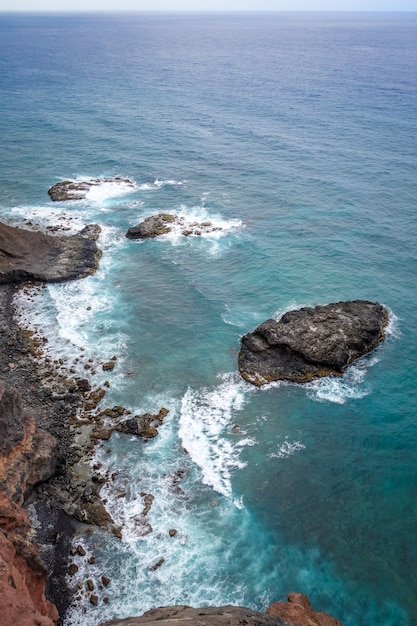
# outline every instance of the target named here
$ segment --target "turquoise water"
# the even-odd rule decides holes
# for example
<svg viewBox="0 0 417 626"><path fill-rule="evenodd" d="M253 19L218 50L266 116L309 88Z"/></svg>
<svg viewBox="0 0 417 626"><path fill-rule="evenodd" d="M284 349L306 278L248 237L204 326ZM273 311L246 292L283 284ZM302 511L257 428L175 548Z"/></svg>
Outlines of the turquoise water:
<svg viewBox="0 0 417 626"><path fill-rule="evenodd" d="M416 623L416 416L415 367L417 137L417 19L415 14L138 15L1 15L0 20L0 133L0 212L2 219L19 224L25 219L45 226L58 223L76 230L93 221L102 225L100 271L86 280L34 290L34 300L17 299L23 322L49 335L48 350L85 374L82 359L118 357L106 403L124 405L137 412L171 409L158 437L147 444L116 434L96 453L103 470L118 474L103 491L114 519L124 527L121 541L96 532L83 542L98 560L91 567L80 557L79 582L88 574L97 582L103 570L113 579L94 608L83 595L69 611L64 624L93 626L112 617L124 617L163 604L241 604L260 609L296 590L307 593L316 608L332 613L346 625L410 626ZM238 378L236 360L241 336L269 317L277 317L290 308L361 297L384 303L391 313L388 337L375 351L350 368L342 378L322 380L305 386L277 384L257 390ZM145 217L161 210L177 212L189 220L211 221L220 227L215 236L181 238L173 234L155 241L127 241L124 231ZM118 176L134 180L134 190L103 184L82 201L51 203L46 190L60 179ZM144 493L155 495L146 526L143 522ZM102 384L105 375L98 373L91 380Z"/></svg>

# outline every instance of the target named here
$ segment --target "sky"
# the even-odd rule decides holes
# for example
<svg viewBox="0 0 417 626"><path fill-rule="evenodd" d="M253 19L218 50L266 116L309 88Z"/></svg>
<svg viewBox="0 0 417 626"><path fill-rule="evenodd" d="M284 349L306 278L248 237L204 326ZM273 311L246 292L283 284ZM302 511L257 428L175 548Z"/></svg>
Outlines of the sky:
<svg viewBox="0 0 417 626"><path fill-rule="evenodd" d="M121 11L220 11L224 10L231 11L355 11L417 11L417 0L0 0L0 11Z"/></svg>

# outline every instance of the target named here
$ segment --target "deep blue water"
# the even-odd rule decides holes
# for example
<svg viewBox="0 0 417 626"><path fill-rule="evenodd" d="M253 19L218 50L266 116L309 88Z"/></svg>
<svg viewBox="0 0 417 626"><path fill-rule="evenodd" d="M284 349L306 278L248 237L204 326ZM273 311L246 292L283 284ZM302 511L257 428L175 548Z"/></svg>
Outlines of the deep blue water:
<svg viewBox="0 0 417 626"><path fill-rule="evenodd" d="M82 592L65 622L92 626L112 617L124 617L163 604L241 604L262 609L294 590L307 593L315 607L337 616L345 626L411 626L417 623L416 391L415 382L417 279L417 14L329 14L266 14L0 15L0 215L6 221L78 227L95 221L104 228L98 243L104 251L99 272L88 279L35 292L33 303L21 295L22 322L49 334L49 352L85 374L82 359L118 357L106 401L143 412L166 406L171 411L157 438L146 444L116 435L96 453L104 468L119 475L104 492L114 518L124 526L122 542L96 531L84 544L97 558L93 567L79 556L79 582L88 574L97 582L104 570L113 580L94 608ZM302 386L280 384L256 390L238 378L236 360L240 337L262 321L295 307L362 297L384 303L391 312L389 334L383 344L340 377ZM127 227L160 210L179 212L188 220L210 220L221 227L217 237L169 237L136 243L123 237ZM116 176L129 177L137 186L121 191L104 184L83 202L51 203L46 190L59 179ZM140 523L143 492L155 495L146 535ZM166 560L155 572L150 568L162 557ZM91 379L102 384L102 373Z"/></svg>

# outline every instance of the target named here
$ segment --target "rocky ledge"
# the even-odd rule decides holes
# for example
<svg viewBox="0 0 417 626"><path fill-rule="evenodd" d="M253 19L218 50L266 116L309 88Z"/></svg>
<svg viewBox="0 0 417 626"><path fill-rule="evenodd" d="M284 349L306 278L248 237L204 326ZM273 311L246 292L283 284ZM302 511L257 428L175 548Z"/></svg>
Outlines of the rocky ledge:
<svg viewBox="0 0 417 626"><path fill-rule="evenodd" d="M35 281L57 282L85 277L96 271L101 253L93 239L97 238L97 226L88 226L78 234L70 236L58 235L52 236L42 232L26 230L0 223L0 284L17 283Z"/></svg>
<svg viewBox="0 0 417 626"><path fill-rule="evenodd" d="M108 183L128 186L134 188L134 184L131 180L118 177L105 177L107 178L92 179L81 181L68 180L62 181L52 186L47 192L53 201L83 200L87 194L92 188Z"/></svg>
<svg viewBox="0 0 417 626"><path fill-rule="evenodd" d="M197 236L221 230L220 226L214 226L211 221L199 222L189 222L183 217L175 214L167 213L160 213L160 214L148 217L136 226L129 228L126 233L126 237L132 239L136 239L155 238L173 231L174 229L183 235L188 236L192 235Z"/></svg>
<svg viewBox="0 0 417 626"><path fill-rule="evenodd" d="M186 606L161 607L147 611L141 617L134 617L106 622L103 626L140 626L144 625L151 626L178 626L182 624L189 626L228 626L276 626L343 626L339 621L325 613L317 612L313 610L308 599L304 594L293 593L288 595L288 603L282 602L271 605L266 613L251 610L243 607L233 606L193 608Z"/></svg>
<svg viewBox="0 0 417 626"><path fill-rule="evenodd" d="M381 304L360 300L339 302L312 308L306 307L285 313L279 321L270 319L261 324L254 331L243 336L238 361L240 373L247 381L259 386L272 381L285 380L302 383L327 375L341 375L354 360L373 349L385 337L385 329L388 322L388 312Z"/></svg>

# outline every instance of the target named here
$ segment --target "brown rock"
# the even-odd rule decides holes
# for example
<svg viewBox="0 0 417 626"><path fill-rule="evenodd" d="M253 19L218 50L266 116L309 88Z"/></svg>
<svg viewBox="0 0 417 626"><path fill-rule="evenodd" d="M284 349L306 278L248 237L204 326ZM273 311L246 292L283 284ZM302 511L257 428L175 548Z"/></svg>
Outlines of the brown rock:
<svg viewBox="0 0 417 626"><path fill-rule="evenodd" d="M328 614L316 611L312 608L307 596L303 593L293 592L288 595L288 602L280 602L272 604L267 610L267 614L276 616L298 626L342 626L341 622Z"/></svg>
<svg viewBox="0 0 417 626"><path fill-rule="evenodd" d="M107 587L109 585L110 581L110 579L106 576L104 574L101 578L101 581L104 587Z"/></svg>
<svg viewBox="0 0 417 626"><path fill-rule="evenodd" d="M45 599L46 571L36 546L31 543L30 532L30 526L26 511L11 502L3 491L0 495L0 623L5 625L34 626L54 626L58 619L58 613L55 606Z"/></svg>
<svg viewBox="0 0 417 626"><path fill-rule="evenodd" d="M75 563L71 563L69 566L67 571L69 576L73 576L74 575L78 572L79 568L78 567Z"/></svg>
<svg viewBox="0 0 417 626"><path fill-rule="evenodd" d="M86 586L87 590L92 591L93 591L95 587L93 581L90 579L89 578L86 582Z"/></svg>
<svg viewBox="0 0 417 626"><path fill-rule="evenodd" d="M90 602L93 606L97 606L99 600L97 595L93 594L91 594L90 599L89 597Z"/></svg>
<svg viewBox="0 0 417 626"><path fill-rule="evenodd" d="M104 371L109 371L113 370L115 366L115 362L113 361L109 361L104 363L103 362L102 369Z"/></svg>

